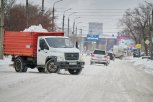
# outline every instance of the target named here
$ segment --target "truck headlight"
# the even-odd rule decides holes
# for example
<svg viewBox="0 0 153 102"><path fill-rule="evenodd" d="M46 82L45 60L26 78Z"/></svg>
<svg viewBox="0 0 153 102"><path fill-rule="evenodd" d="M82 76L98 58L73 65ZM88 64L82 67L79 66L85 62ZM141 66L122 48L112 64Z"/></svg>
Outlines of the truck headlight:
<svg viewBox="0 0 153 102"><path fill-rule="evenodd" d="M64 61L64 57L58 56L57 59L57 61Z"/></svg>

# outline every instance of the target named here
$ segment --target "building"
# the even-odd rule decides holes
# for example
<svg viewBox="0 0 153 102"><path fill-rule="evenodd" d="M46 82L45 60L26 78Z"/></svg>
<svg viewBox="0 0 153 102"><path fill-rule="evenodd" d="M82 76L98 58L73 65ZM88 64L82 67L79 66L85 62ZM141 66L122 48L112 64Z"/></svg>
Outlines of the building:
<svg viewBox="0 0 153 102"><path fill-rule="evenodd" d="M103 34L103 24L101 23L94 22L90 22L89 25L89 30L87 35L84 39L83 42L84 40L83 46L85 51L92 51L96 49L100 49L108 51L109 50L111 50L116 43L116 37Z"/></svg>
<svg viewBox="0 0 153 102"><path fill-rule="evenodd" d="M89 22L89 29L88 34L98 35L102 35L103 33L103 23L93 22Z"/></svg>

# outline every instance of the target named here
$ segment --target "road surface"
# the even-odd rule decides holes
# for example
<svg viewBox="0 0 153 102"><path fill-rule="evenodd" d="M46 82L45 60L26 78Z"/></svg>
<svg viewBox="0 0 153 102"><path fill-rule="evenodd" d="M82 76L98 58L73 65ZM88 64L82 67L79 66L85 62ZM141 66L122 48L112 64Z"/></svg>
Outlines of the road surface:
<svg viewBox="0 0 153 102"><path fill-rule="evenodd" d="M138 69L138 68L133 66L132 63L127 60L122 60L116 59L115 61L111 61L109 66L99 65L101 64L91 65L89 63L89 57L84 56L84 59L86 63L85 67L80 75L70 75L67 71L62 70L60 74L52 74L40 73L36 70L30 70L26 73L16 73L13 68L7 65L0 65L0 102L153 102L153 75L148 74L143 71Z"/></svg>

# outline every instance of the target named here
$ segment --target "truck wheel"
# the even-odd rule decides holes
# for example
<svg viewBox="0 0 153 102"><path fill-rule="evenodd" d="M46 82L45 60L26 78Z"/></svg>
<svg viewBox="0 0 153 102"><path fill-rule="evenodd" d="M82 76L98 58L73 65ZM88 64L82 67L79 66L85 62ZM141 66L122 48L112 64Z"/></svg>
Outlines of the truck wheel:
<svg viewBox="0 0 153 102"><path fill-rule="evenodd" d="M47 60L46 67L46 72L52 73L56 73L58 70L58 68L54 61L50 60L48 62Z"/></svg>
<svg viewBox="0 0 153 102"><path fill-rule="evenodd" d="M81 70L82 72L82 67L81 69L68 69L69 73L73 75L77 75L80 74Z"/></svg>
<svg viewBox="0 0 153 102"><path fill-rule="evenodd" d="M26 67L24 62L22 58L21 57L17 57L14 62L14 67L16 72L26 72L27 71L27 67Z"/></svg>
<svg viewBox="0 0 153 102"><path fill-rule="evenodd" d="M39 67L38 66L38 71L42 73L45 72L45 68Z"/></svg>

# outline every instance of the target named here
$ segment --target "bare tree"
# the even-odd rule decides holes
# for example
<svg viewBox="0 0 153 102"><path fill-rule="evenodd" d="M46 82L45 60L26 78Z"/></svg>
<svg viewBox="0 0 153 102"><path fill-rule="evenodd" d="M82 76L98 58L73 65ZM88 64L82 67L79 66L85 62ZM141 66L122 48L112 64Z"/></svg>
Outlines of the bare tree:
<svg viewBox="0 0 153 102"><path fill-rule="evenodd" d="M17 31L21 31L25 29L26 28L26 24L27 20L26 17L26 7L20 4L16 5L14 5L10 8L8 12L9 12L8 16L6 13L5 18L5 30ZM28 9L29 10L28 13L28 18L29 26L33 25L37 25L40 24L46 29L50 30L51 26L52 26L51 21L52 17L51 16L51 12L50 10L44 11L42 14L41 8L37 5L33 5L29 4Z"/></svg>
<svg viewBox="0 0 153 102"><path fill-rule="evenodd" d="M132 10L128 9L128 11L127 9L123 17L119 22L120 22L120 25L124 26L125 29L121 32L124 32L125 34L129 33L135 40L136 43L140 43L140 44L144 45L144 50L145 48L146 55L148 55L148 45L146 45L144 41L150 37L150 34L147 32L149 32L149 28L151 27L150 21L151 17L150 19L150 13L152 9L149 5L140 4L138 7Z"/></svg>

